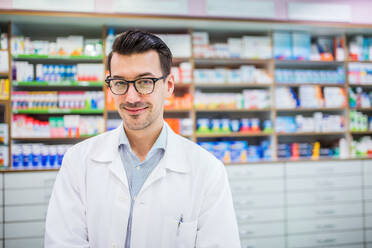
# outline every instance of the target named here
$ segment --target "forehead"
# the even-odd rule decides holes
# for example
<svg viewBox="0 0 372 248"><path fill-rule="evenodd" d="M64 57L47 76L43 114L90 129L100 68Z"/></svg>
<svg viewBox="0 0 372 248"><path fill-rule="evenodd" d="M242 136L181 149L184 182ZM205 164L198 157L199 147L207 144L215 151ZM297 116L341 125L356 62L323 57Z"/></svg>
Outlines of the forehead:
<svg viewBox="0 0 372 248"><path fill-rule="evenodd" d="M125 55L114 53L111 60L111 74L114 76L122 76L127 78L130 77L135 77L138 75L145 73L151 73L157 76L161 76L161 67L158 53L154 50L152 50L142 53L137 53L129 55Z"/></svg>

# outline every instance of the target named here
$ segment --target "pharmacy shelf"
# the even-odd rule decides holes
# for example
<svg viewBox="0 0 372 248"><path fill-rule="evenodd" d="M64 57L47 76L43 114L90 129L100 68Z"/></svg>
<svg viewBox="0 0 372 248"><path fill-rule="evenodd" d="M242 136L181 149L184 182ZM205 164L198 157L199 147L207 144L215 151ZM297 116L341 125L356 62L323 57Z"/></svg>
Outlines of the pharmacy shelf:
<svg viewBox="0 0 372 248"><path fill-rule="evenodd" d="M345 135L345 132L343 131L339 131L335 132L302 132L284 133L277 133L278 136L320 136L337 135Z"/></svg>
<svg viewBox="0 0 372 248"><path fill-rule="evenodd" d="M19 81L21 82L13 81L13 86L32 87L46 87L50 86L55 87L72 87L70 86L77 87L102 87L104 82L100 81L70 81L50 82L42 81L44 82L35 81L25 82Z"/></svg>
<svg viewBox="0 0 372 248"><path fill-rule="evenodd" d="M268 88L274 85L270 84L266 84L250 83L195 83L195 87L200 88L241 88Z"/></svg>
<svg viewBox="0 0 372 248"><path fill-rule="evenodd" d="M172 63L175 64L181 63L184 62L189 62L191 58L189 57L175 57L173 58L172 59Z"/></svg>
<svg viewBox="0 0 372 248"><path fill-rule="evenodd" d="M239 162L234 162L228 163L224 163L225 166L238 166L242 165L249 166L257 164L269 164L276 163L279 161L273 160L251 160L253 161Z"/></svg>
<svg viewBox="0 0 372 248"><path fill-rule="evenodd" d="M349 87L361 87L364 88L362 87L368 88L372 88L372 83L368 83L370 84L349 84Z"/></svg>
<svg viewBox="0 0 372 248"><path fill-rule="evenodd" d="M275 60L275 65L284 66L342 66L344 65L344 61L330 61L312 60Z"/></svg>
<svg viewBox="0 0 372 248"><path fill-rule="evenodd" d="M9 100L1 99L0 100L0 105L5 105L9 103Z"/></svg>
<svg viewBox="0 0 372 248"><path fill-rule="evenodd" d="M196 112L200 112L200 113L204 112L208 113L209 112L269 112L273 110L270 108L266 108L264 109L195 109Z"/></svg>
<svg viewBox="0 0 372 248"><path fill-rule="evenodd" d="M188 88L193 86L195 84L191 83L176 83L174 84L175 88Z"/></svg>
<svg viewBox="0 0 372 248"><path fill-rule="evenodd" d="M186 108L188 109L164 109L164 112L167 113L187 113L193 110L190 108ZM107 113L117 113L117 110L113 110L109 109L111 110L106 110Z"/></svg>
<svg viewBox="0 0 372 248"><path fill-rule="evenodd" d="M192 109L190 108L186 109L164 109L164 112L167 113L184 113L192 111Z"/></svg>
<svg viewBox="0 0 372 248"><path fill-rule="evenodd" d="M0 52L7 51L9 50L7 49L0 49Z"/></svg>
<svg viewBox="0 0 372 248"><path fill-rule="evenodd" d="M41 109L43 110L37 109L24 109L22 110L13 110L13 114L103 114L104 110L102 109Z"/></svg>
<svg viewBox="0 0 372 248"><path fill-rule="evenodd" d="M359 63L372 64L372 61L364 61L350 60L345 61L348 63Z"/></svg>
<svg viewBox="0 0 372 248"><path fill-rule="evenodd" d="M362 135L372 135L372 130L368 130L370 131L351 131L350 133L354 135L359 135L357 134Z"/></svg>
<svg viewBox="0 0 372 248"><path fill-rule="evenodd" d="M346 109L342 108L277 108L276 111L279 112L292 112L290 111L297 112L307 112L324 111L343 111Z"/></svg>
<svg viewBox="0 0 372 248"><path fill-rule="evenodd" d="M0 72L0 76L3 77L7 77L9 75L8 72Z"/></svg>
<svg viewBox="0 0 372 248"><path fill-rule="evenodd" d="M14 168L15 167L1 168L0 167L0 172L6 173L10 173L27 172L37 172L44 171L42 172L54 171L58 171L59 169L59 167L55 166L54 168L48 167L34 167L31 165L28 167L22 167L22 166Z"/></svg>
<svg viewBox="0 0 372 248"><path fill-rule="evenodd" d="M309 86L313 86L332 87L343 87L347 86L343 83L344 84L334 83L276 83L277 88L278 87L281 86L292 87Z"/></svg>
<svg viewBox="0 0 372 248"><path fill-rule="evenodd" d="M244 133L235 133L231 132L233 133L196 133L196 138L214 138L233 137L264 137L269 136L273 133L256 132Z"/></svg>
<svg viewBox="0 0 372 248"><path fill-rule="evenodd" d="M20 54L16 55L12 55L13 59L34 59L41 60L39 59L46 60L75 60L80 61L78 60L87 61L98 61L102 62L103 58L102 56L86 56L82 55L78 56L68 56L50 55L46 55L28 54Z"/></svg>
<svg viewBox="0 0 372 248"><path fill-rule="evenodd" d="M218 66L219 65L264 65L272 61L272 59L248 59L230 58L195 58L194 60L195 66L208 65Z"/></svg>
<svg viewBox="0 0 372 248"><path fill-rule="evenodd" d="M338 161L343 160L341 161L348 160L353 160L351 159L342 159L338 157L334 157L324 156L325 157L311 158L313 157L299 158L279 158L275 161L278 162L283 162L287 163L294 162L303 162L320 161L325 161L323 162L330 161Z"/></svg>
<svg viewBox="0 0 372 248"><path fill-rule="evenodd" d="M89 135L89 136L71 137L12 137L13 142L14 141L18 141L35 142L45 142L56 141L60 142L65 141L70 141L74 142L76 141L80 141L96 136L94 135Z"/></svg>
<svg viewBox="0 0 372 248"><path fill-rule="evenodd" d="M372 111L372 107L359 107L355 108L350 108L350 110L365 111Z"/></svg>

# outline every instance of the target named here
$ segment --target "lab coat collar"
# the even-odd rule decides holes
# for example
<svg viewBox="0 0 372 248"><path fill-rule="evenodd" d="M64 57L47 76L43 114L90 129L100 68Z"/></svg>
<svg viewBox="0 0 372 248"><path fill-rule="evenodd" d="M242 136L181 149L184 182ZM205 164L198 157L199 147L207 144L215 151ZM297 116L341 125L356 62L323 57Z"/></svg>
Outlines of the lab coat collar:
<svg viewBox="0 0 372 248"><path fill-rule="evenodd" d="M191 166L186 163L187 159L185 151L179 151L185 148L183 138L174 133L167 123L164 125L167 129L167 145L163 159L159 162L159 166L164 166L165 168L176 172L185 173L189 172ZM123 123L121 123L117 128L101 136L103 138L97 142L98 144L95 148L91 155L91 159L98 162L104 162L102 163L112 162L115 158L120 157L118 147L120 143L120 136Z"/></svg>

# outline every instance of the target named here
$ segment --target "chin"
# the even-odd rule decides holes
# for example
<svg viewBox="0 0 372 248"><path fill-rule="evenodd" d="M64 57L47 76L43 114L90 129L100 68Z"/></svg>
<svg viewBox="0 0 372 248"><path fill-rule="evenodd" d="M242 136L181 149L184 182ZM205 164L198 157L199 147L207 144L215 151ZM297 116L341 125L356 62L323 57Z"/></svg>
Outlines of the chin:
<svg viewBox="0 0 372 248"><path fill-rule="evenodd" d="M125 127L131 130L141 130L145 129L151 125L151 122L143 121L138 122L136 121L125 121L124 119L124 123Z"/></svg>

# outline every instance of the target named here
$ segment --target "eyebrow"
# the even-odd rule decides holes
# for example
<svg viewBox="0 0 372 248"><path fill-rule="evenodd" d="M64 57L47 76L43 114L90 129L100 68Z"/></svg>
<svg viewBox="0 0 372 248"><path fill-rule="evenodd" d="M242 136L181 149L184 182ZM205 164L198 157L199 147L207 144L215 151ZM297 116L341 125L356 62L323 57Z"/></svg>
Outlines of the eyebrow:
<svg viewBox="0 0 372 248"><path fill-rule="evenodd" d="M140 74L139 74L135 77L136 79L147 76L153 76L155 75L150 72L145 72ZM124 79L124 77L118 75L114 75L111 77L119 79Z"/></svg>

